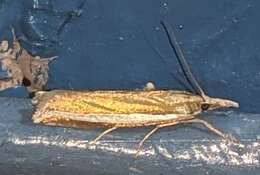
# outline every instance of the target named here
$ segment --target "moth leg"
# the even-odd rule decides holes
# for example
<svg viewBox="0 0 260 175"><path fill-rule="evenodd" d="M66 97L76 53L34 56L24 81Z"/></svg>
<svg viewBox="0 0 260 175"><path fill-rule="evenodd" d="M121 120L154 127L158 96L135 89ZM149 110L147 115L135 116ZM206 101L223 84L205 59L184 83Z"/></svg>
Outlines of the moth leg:
<svg viewBox="0 0 260 175"><path fill-rule="evenodd" d="M182 122L185 123L199 123L204 125L205 126L211 131L225 139L227 139L233 142L238 143L240 142L235 138L231 136L229 136L218 129L216 128L211 124L207 121L200 119L196 118L194 119L193 119L186 121Z"/></svg>
<svg viewBox="0 0 260 175"><path fill-rule="evenodd" d="M88 144L92 144L90 145L95 144L97 144L95 143L99 140L105 135L119 128L115 126L115 127L110 128L104 131L97 137L95 139Z"/></svg>
<svg viewBox="0 0 260 175"><path fill-rule="evenodd" d="M154 133L160 128L168 126L172 126L177 124L180 122L175 122L177 121L165 124L158 125L148 133L145 135L143 139L139 142L136 154L135 153L135 157L137 157L139 153L140 152L143 145L146 140Z"/></svg>
<svg viewBox="0 0 260 175"><path fill-rule="evenodd" d="M145 136L139 143L138 146L137 151L135 155L136 158L141 150L141 148L146 140L155 132L160 128L157 126L147 134Z"/></svg>

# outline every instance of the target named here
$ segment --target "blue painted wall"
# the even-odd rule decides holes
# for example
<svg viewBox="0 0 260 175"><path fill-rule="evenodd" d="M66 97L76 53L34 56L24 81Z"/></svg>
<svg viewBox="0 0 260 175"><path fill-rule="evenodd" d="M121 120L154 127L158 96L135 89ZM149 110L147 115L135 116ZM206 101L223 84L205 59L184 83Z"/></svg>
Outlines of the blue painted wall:
<svg viewBox="0 0 260 175"><path fill-rule="evenodd" d="M60 57L50 64L50 79L45 89L63 88L68 89L130 89L143 88L147 81L153 81L158 88L169 89L186 89L180 81L184 80L175 56L170 47L165 33L160 25L160 19L167 19L176 30L177 37L180 42L194 73L202 86L210 96L227 97L238 101L241 105L240 111L260 113L260 21L260 2L255 0L240 0L228 1L224 0L214 1L198 0L195 4L193 0L157 1L133 1L122 0L106 1L86 0L83 8L77 9L82 12L80 16L73 16L57 35L59 28L68 17L68 12L76 10L83 1L73 1L65 3L61 0L51 1L14 1L0 1L0 39L11 38L9 26L14 26L18 35L21 39L23 46L32 53L46 57L56 55ZM16 90L8 90L12 93L16 94Z"/></svg>

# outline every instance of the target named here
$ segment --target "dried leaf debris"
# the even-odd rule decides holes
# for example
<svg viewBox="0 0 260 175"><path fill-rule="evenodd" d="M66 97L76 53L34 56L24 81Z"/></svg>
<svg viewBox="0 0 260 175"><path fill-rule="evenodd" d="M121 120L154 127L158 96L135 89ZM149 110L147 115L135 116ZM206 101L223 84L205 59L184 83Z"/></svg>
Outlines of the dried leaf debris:
<svg viewBox="0 0 260 175"><path fill-rule="evenodd" d="M33 92L35 91L42 90L48 79L48 72L49 68L48 63L57 57L46 58L42 58L38 56L33 56L27 52L24 48L22 48L18 40L15 35L14 31L12 28L13 38L13 44L11 49L8 41L4 40L0 42L0 62L3 70L7 72L9 78L0 79L0 91L11 87L22 86L26 86L29 92Z"/></svg>

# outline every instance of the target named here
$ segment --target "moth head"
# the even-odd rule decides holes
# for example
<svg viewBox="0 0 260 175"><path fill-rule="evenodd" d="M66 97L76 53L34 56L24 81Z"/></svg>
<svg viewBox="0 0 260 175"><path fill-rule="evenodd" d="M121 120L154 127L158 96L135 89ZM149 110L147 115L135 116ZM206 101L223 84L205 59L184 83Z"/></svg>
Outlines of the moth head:
<svg viewBox="0 0 260 175"><path fill-rule="evenodd" d="M203 100L200 105L201 105L201 109L204 111L217 109L220 108L231 108L229 107L238 108L239 106L240 105L236 102L231 100L218 98L214 98L206 96L203 96Z"/></svg>

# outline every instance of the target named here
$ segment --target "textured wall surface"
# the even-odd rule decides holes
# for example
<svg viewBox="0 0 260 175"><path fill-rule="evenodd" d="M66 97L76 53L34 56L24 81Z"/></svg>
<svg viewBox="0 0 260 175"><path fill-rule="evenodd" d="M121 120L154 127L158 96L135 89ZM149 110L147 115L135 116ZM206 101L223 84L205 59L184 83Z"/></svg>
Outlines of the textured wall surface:
<svg viewBox="0 0 260 175"><path fill-rule="evenodd" d="M2 1L0 10L1 18L0 28L1 38L11 38L10 26L14 26L18 36L23 41L23 45L32 53L46 57L56 55L60 57L51 64L50 78L47 89L61 88L70 89L130 89L141 88L149 81L153 81L158 88L175 89L185 89L177 80L183 80L182 74L162 28L160 24L160 19L167 19L177 31L177 36L186 54L188 61L192 67L194 73L205 90L209 95L232 98L240 102L242 111L251 112L260 112L260 74L259 70L260 60L259 48L260 44L259 32L260 2L252 0L229 1L223 0L211 2L203 0L195 2L187 0L165 1L97 1L93 0L87 1L76 1L65 3L61 0L49 1L16 1ZM82 15L73 15L73 10ZM85 2L83 8L81 2Z"/></svg>
<svg viewBox="0 0 260 175"><path fill-rule="evenodd" d="M90 148L79 141L91 139L98 134L99 130L90 131L40 126L35 126L30 119L32 109L25 88L21 87L13 88L2 91L0 96L8 96L0 101L0 123L2 143L0 149L0 169L5 171L6 175L9 171L36 174L40 172L53 175L55 171L68 173L75 172L82 173L87 171L93 174L111 174L117 172L121 174L133 173L174 174L203 174L259 174L260 76L260 39L259 35L260 23L260 2L256 0L236 0L230 1L224 0L214 1L198 0L195 4L193 0L143 1L125 0L115 1L77 0L64 3L63 0L37 0L11 1L1 0L0 5L0 39L12 40L10 26L13 26L22 44L30 53L47 57L56 55L59 57L50 64L50 76L46 89L140 89L149 81L153 81L158 89L188 89L183 84L184 80L175 56L170 47L165 33L160 24L160 19L165 19L175 28L177 37L182 47L195 75L209 96L213 96L230 98L240 103L240 109L233 111L219 112L208 114L210 121L227 132L232 133L241 139L244 145L242 150L228 146L216 137L199 126L170 128L155 134L145 147L148 151L147 155L136 160L131 159L131 154L137 142L147 130L143 129L123 130L119 132L111 133L99 147ZM6 76L5 72L0 70L0 77ZM25 97L19 100L11 97Z"/></svg>

